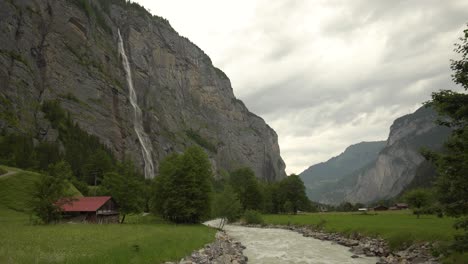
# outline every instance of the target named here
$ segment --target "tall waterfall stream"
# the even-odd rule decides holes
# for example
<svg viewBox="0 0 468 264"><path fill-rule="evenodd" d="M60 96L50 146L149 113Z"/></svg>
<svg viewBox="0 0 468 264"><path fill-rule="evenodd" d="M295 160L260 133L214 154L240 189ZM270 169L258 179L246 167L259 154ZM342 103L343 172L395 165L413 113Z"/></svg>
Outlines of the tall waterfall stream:
<svg viewBox="0 0 468 264"><path fill-rule="evenodd" d="M119 52L122 57L122 61L126 74L126 79L128 84L129 90L129 96L130 102L134 110L134 129L136 133L142 148L142 152L144 161L144 168L145 178L154 178L154 166L151 153L151 143L143 128L142 111L138 105L136 92L135 92L133 84L130 66L124 47L122 38L120 33L120 29L118 29L118 46Z"/></svg>
<svg viewBox="0 0 468 264"><path fill-rule="evenodd" d="M231 237L240 242L246 247L244 253L248 258L248 263L257 264L297 263L306 264L336 264L340 263L359 264L373 264L379 260L374 257L368 257L350 258L354 254L349 252L349 248L327 241L323 241L309 237L305 237L298 233L289 230L266 228L255 228L239 226L227 225L224 228ZM217 227L218 225L218 219L204 223L207 225Z"/></svg>

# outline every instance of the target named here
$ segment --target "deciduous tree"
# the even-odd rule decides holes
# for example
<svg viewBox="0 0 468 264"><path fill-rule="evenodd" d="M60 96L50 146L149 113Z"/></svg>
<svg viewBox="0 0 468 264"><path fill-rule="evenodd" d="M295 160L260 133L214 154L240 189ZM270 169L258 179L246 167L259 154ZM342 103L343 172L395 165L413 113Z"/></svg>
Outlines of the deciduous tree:
<svg viewBox="0 0 468 264"><path fill-rule="evenodd" d="M435 163L438 175L436 186L441 204L445 207L445 211L449 216L462 217L455 226L458 229L464 229L464 235L457 235L454 247L459 251L468 251L468 146L468 94L464 93L460 93L448 90L443 90L432 94L432 100L426 104L435 108L444 119L440 123L453 129L451 136L445 144L445 148L444 152L438 153L425 151L424 155ZM460 59L456 60L452 60L451 65L453 72L452 78L455 83L460 85L466 90L468 90L468 27L464 31L459 43L455 44L455 51L460 55Z"/></svg>
<svg viewBox="0 0 468 264"><path fill-rule="evenodd" d="M61 209L60 205L70 201L66 196L66 192L67 184L63 177L55 177L47 175L41 175L40 179L34 186L32 197L30 201L30 206L33 213L38 217L46 224L58 221L61 215Z"/></svg>
<svg viewBox="0 0 468 264"><path fill-rule="evenodd" d="M101 193L109 195L115 200L119 207L119 210L122 216L120 223L124 223L126 215L134 213L139 213L143 210L144 206L144 199L142 194L143 190L142 183L134 175L130 174L125 174L110 172L112 173L106 173L102 182L101 189Z"/></svg>
<svg viewBox="0 0 468 264"><path fill-rule="evenodd" d="M211 193L212 189L211 184L212 173L211 166L207 154L199 147L195 146L189 148L182 154L173 154L167 157L162 162L160 166L160 174L156 179L154 191L154 210L168 220L179 223L197 223L210 216L211 211L210 207Z"/></svg>
<svg viewBox="0 0 468 264"><path fill-rule="evenodd" d="M255 210L261 210L263 206L263 202L262 195L258 181L255 176L255 173L249 168L241 168L234 171L230 174L230 184L237 195L238 196L244 210L250 209Z"/></svg>

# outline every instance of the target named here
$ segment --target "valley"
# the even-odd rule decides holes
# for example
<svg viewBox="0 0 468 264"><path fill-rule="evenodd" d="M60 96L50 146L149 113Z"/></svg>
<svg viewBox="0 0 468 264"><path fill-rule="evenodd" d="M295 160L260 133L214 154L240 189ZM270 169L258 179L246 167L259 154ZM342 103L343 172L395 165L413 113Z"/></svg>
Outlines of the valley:
<svg viewBox="0 0 468 264"><path fill-rule="evenodd" d="M256 264L292 263L468 264L468 31L466 20L467 3L460 0L440 3L365 1L233 1L65 0L0 0L0 263L75 263Z"/></svg>

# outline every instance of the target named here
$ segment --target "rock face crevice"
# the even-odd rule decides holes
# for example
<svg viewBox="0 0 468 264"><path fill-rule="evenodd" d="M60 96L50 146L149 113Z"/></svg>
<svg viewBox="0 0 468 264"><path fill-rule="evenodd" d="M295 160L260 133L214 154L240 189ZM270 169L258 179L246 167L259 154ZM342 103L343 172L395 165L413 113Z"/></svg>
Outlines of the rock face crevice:
<svg viewBox="0 0 468 264"><path fill-rule="evenodd" d="M85 131L98 137L120 158L130 157L143 172L144 165L140 144L135 143L137 136L133 128L133 110L129 100L129 92L117 46L118 34L117 29L121 29L123 42L129 61L138 103L143 113L143 128L151 143L152 157L156 170L160 161L171 152L180 151L193 144L198 144L206 150L216 171L231 170L244 166L251 167L261 179L276 180L285 177L285 166L280 154L276 133L259 117L249 112L243 103L235 97L229 80L222 71L213 66L208 56L199 48L174 30L166 20L151 15L137 6L119 1L113 1L105 6L99 1L88 1L91 9L78 5L80 1L68 0L30 1L14 0L0 2L0 39L0 80L10 80L0 88L0 96L9 101L14 109L16 122L11 122L0 115L0 129L4 129L35 134L41 129L47 129L47 122L39 112L41 103L48 100L59 100L62 106ZM17 24L21 23L21 37L17 38ZM4 107L0 107L0 111L6 111Z"/></svg>

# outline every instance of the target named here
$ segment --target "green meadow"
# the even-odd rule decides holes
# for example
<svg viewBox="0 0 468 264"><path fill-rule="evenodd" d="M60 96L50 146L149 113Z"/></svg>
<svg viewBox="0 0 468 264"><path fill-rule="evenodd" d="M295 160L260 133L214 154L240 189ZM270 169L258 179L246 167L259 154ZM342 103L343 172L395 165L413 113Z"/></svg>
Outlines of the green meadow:
<svg viewBox="0 0 468 264"><path fill-rule="evenodd" d="M298 215L265 215L264 219L267 224L289 224L303 226L318 226L329 232L337 232L346 234L359 233L364 235L383 238L388 241L392 248L397 248L405 244L409 244L414 242L433 241L438 241L444 243L449 242L453 240L453 236L456 232L453 226L455 219L446 217L441 218L431 215L423 215L418 219L409 209L403 211L373 212L367 214L355 213L318 213Z"/></svg>
<svg viewBox="0 0 468 264"><path fill-rule="evenodd" d="M143 216L129 216L127 224L110 224L106 225L86 224L33 225L30 215L26 213L27 204L34 182L39 178L39 174L20 170L2 167L10 171L17 170L17 174L0 177L0 263L159 263L172 260L178 260L214 240L215 230L201 225L178 225L167 223L160 219L151 215ZM71 184L70 192L78 192Z"/></svg>
<svg viewBox="0 0 468 264"><path fill-rule="evenodd" d="M439 218L432 215L422 215L419 219L409 210L402 211L371 212L367 214L357 213L337 213L333 212L292 215L264 215L263 218L266 224L274 224L318 227L323 229L328 232L336 232L346 234L359 233L366 236L379 237L385 239L393 250L397 250L412 243L425 242L437 242L438 246L432 250L434 254L440 254L449 244L453 242L453 238L457 231L452 227L456 219L447 217ZM454 253L443 259L443 263L450 263L461 264L468 263L468 254L462 254Z"/></svg>

